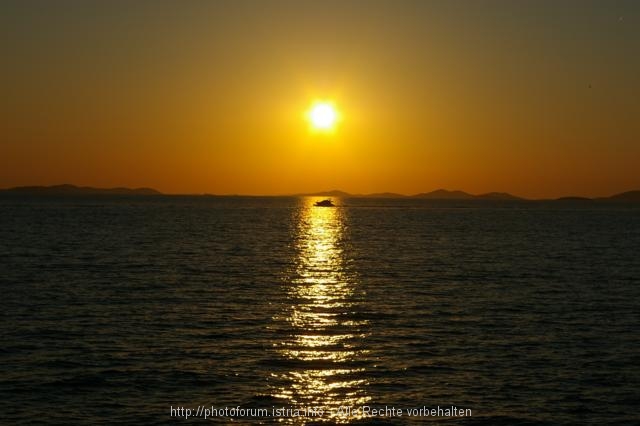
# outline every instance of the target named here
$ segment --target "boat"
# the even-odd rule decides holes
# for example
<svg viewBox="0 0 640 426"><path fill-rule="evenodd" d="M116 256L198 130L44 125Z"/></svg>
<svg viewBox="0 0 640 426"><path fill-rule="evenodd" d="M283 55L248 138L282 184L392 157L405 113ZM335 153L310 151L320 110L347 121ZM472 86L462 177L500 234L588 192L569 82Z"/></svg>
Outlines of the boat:
<svg viewBox="0 0 640 426"><path fill-rule="evenodd" d="M321 207L335 207L331 199L323 199L325 200L318 201L314 203L314 206Z"/></svg>

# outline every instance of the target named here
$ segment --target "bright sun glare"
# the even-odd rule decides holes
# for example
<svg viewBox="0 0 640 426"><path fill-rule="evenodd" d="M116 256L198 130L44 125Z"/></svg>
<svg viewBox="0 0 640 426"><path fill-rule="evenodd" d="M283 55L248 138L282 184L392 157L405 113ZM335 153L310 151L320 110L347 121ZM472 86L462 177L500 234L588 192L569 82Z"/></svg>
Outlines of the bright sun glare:
<svg viewBox="0 0 640 426"><path fill-rule="evenodd" d="M332 130L336 123L338 118L337 111L331 103L325 102L315 102L309 111L308 116L312 127L317 130Z"/></svg>

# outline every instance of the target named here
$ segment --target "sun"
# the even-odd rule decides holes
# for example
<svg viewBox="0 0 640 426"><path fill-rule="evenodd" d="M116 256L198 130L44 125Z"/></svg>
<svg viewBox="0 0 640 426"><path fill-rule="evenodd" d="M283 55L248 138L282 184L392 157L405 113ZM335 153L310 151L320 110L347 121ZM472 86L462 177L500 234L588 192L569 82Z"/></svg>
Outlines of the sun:
<svg viewBox="0 0 640 426"><path fill-rule="evenodd" d="M318 101L313 103L308 112L308 119L313 129L320 131L329 131L333 130L339 118L339 114L334 106L331 102L322 101Z"/></svg>

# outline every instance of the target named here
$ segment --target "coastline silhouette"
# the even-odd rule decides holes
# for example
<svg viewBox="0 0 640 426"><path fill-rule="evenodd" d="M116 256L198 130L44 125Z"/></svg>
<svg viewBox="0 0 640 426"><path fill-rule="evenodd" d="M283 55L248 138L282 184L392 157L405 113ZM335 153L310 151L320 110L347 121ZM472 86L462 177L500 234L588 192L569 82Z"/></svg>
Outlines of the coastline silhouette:
<svg viewBox="0 0 640 426"><path fill-rule="evenodd" d="M437 189L433 191L411 195L390 192L363 194L354 194L339 190L334 190L309 193L274 195L259 195L264 197L281 196L308 196L350 198L400 198L434 200L470 200L517 201L609 201L634 202L640 202L640 190L632 190L614 194L610 196L593 198L577 196L565 196L547 199L535 199L522 197L503 192L491 192L474 195L460 190ZM4 189L0 189L0 195L49 196L83 196L106 195L160 195L169 196L173 195L208 196L227 196L229 195L206 194L165 194L153 188L128 188L124 187L108 188L84 187L68 184L48 186L21 186ZM245 196L240 194L235 196Z"/></svg>

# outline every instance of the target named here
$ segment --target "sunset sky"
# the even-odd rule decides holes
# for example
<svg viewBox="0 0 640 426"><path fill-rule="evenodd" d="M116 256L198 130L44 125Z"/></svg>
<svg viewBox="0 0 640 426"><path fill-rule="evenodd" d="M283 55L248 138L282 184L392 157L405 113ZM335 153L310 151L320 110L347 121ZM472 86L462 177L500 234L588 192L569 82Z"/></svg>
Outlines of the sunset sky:
<svg viewBox="0 0 640 426"><path fill-rule="evenodd" d="M99 187L146 186L168 193L285 194L335 189L356 193L392 191L409 194L444 188L473 192L504 191L527 197L600 196L640 188L640 2L636 1L270 1L4 1L0 5L0 187L69 183ZM332 101L341 116L332 132L312 131L305 114L316 100Z"/></svg>

